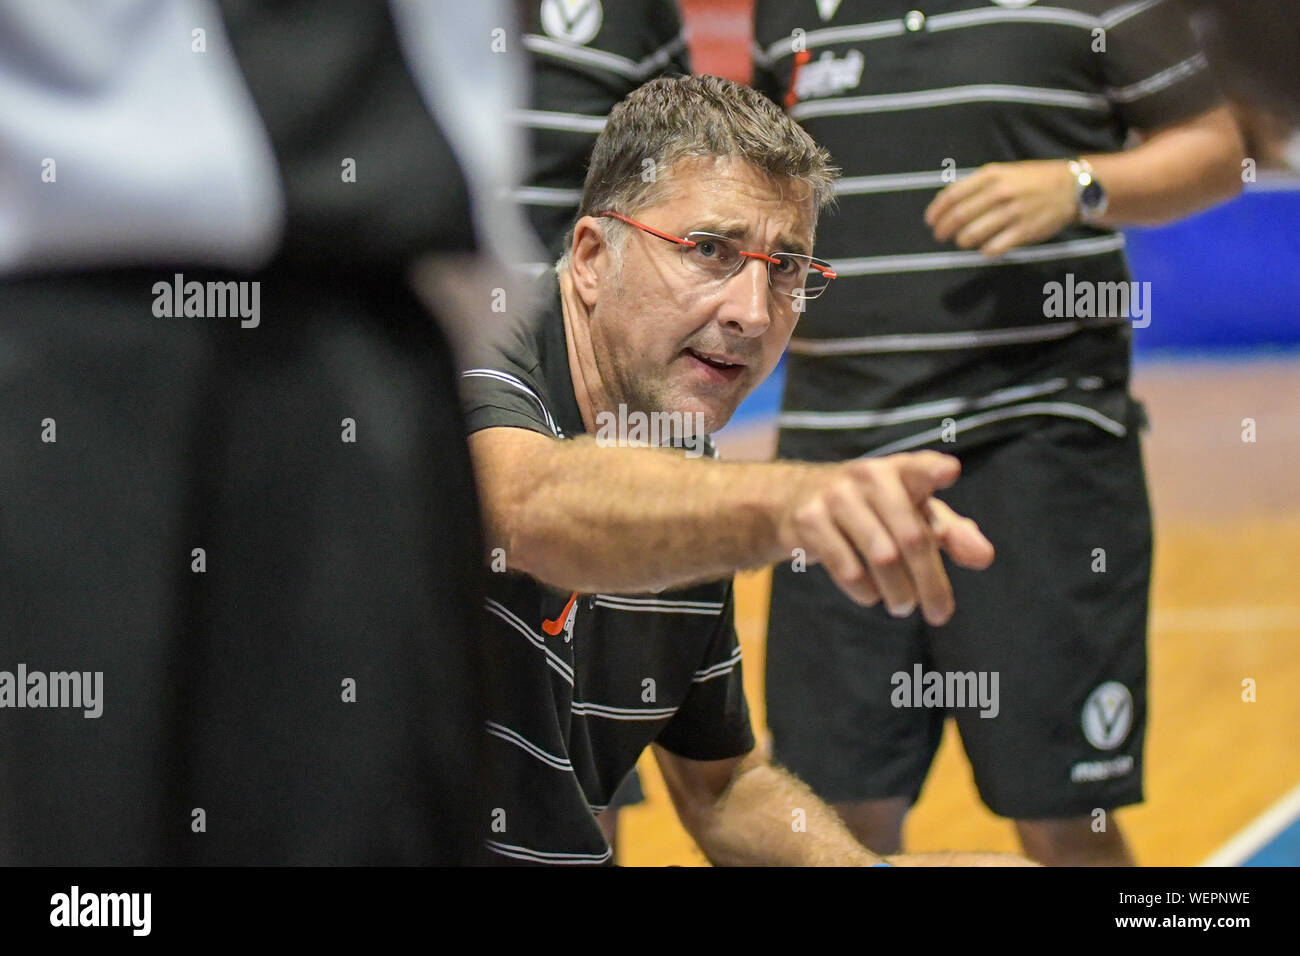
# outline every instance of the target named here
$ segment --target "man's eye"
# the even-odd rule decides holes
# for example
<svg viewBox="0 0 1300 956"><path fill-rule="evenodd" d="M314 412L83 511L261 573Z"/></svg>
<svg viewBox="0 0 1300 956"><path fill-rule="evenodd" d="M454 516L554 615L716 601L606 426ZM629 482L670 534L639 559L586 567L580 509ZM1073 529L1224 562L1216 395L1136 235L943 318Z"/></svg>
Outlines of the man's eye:
<svg viewBox="0 0 1300 956"><path fill-rule="evenodd" d="M717 256L720 250L717 244L710 240L700 240L696 246L696 252L700 255L706 258L713 258Z"/></svg>
<svg viewBox="0 0 1300 956"><path fill-rule="evenodd" d="M779 275L786 276L791 276L796 275L799 271L799 264L796 260L782 256L778 256L778 262L774 264L774 268Z"/></svg>

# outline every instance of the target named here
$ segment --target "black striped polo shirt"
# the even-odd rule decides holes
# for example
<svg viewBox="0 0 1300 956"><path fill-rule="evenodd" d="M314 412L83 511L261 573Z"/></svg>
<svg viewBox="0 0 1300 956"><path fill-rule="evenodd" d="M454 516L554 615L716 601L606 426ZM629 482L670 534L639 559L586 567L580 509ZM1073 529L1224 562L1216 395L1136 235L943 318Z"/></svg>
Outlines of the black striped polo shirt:
<svg viewBox="0 0 1300 956"><path fill-rule="evenodd" d="M509 555L499 555L487 582L487 637L491 675L499 690L488 722L491 819L483 822L488 847L503 860L557 864L599 864L611 862L611 852L594 820L651 742L690 760L715 760L746 755L755 745L742 683L741 653L734 626L731 580L657 594L625 595L562 592L509 569ZM547 279L547 306L535 326L525 323L463 373L462 388L470 433L489 428L524 428L562 441L584 433L570 375L565 333L553 280Z"/></svg>
<svg viewBox="0 0 1300 956"><path fill-rule="evenodd" d="M528 132L530 165L527 185L516 192L539 236L558 259L564 235L574 221L592 148L610 110L630 92L656 76L690 73L681 17L673 0L630 2L607 0L542 0L530 3L526 31L520 40L530 57L532 86L529 109L518 112L515 119Z"/></svg>
<svg viewBox="0 0 1300 956"><path fill-rule="evenodd" d="M785 105L843 169L835 208L819 224L817 252L833 262L839 277L803 318L791 342L781 422L783 455L829 459L939 445L946 424L961 448L1012 430L1031 428L1040 415L1074 417L1121 436L1133 420L1127 391L1132 330L1123 314L1084 307L1057 316L1047 306L1047 284L1129 282L1122 233L1078 224L1041 243L1013 250L997 261L933 240L922 211L944 185L986 163L1065 158L1123 150L1131 130L1151 130L1214 108L1219 96L1176 4L1152 0L1057 0L841 0L758 0L756 16L757 83Z"/></svg>

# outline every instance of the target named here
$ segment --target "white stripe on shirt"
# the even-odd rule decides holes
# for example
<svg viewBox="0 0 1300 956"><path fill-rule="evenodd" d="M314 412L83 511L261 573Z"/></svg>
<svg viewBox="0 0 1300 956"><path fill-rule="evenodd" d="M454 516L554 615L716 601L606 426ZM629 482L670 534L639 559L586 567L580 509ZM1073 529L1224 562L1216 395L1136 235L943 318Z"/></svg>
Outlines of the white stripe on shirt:
<svg viewBox="0 0 1300 956"><path fill-rule="evenodd" d="M1208 62L1203 52L1197 54L1143 80L1125 87L1108 89L1108 94L1114 102L1129 103L1161 91L1196 73L1208 68Z"/></svg>
<svg viewBox="0 0 1300 956"><path fill-rule="evenodd" d="M1030 262L1040 262L1103 254L1120 251L1126 247L1123 234L1117 233L1113 235L1051 243L1045 243L1012 249L995 259L988 258L980 250L928 253L902 254L844 259L836 258L832 264L840 278L874 274L952 269L991 267Z"/></svg>
<svg viewBox="0 0 1300 956"><path fill-rule="evenodd" d="M1078 27L1089 31L1102 25L1097 17L1074 10L1052 7L1035 6L1023 9L1013 9L992 7L938 14L928 17L925 23L925 30L935 32L998 23L1046 23Z"/></svg>
<svg viewBox="0 0 1300 956"><path fill-rule="evenodd" d="M822 99L800 102L787 111L791 117L801 121L824 116L852 115L948 106L984 102L1015 102L1104 112L1109 110L1110 102L1105 95L1075 91L1008 84L972 84L962 86L921 90L912 92Z"/></svg>
<svg viewBox="0 0 1300 956"><path fill-rule="evenodd" d="M566 662L546 646L544 638L537 634L515 614L498 601L489 598L484 601L488 611L512 626L532 644L544 652L547 664L571 685L574 683L573 670Z"/></svg>
<svg viewBox="0 0 1300 956"><path fill-rule="evenodd" d="M638 598L604 594L595 594L593 598L593 605L613 609L633 612L720 615L724 608L724 602L708 602L652 598Z"/></svg>
<svg viewBox="0 0 1300 956"><path fill-rule="evenodd" d="M835 195L858 195L943 187L976 171L975 167L949 171L941 170L838 178L835 184Z"/></svg>
<svg viewBox="0 0 1300 956"><path fill-rule="evenodd" d="M817 46L871 40L886 37L903 35L906 31L902 19L822 29L806 32L802 37L804 49L810 49ZM793 52L794 37L785 37L767 48L766 55L771 60L781 59Z"/></svg>
<svg viewBox="0 0 1300 956"><path fill-rule="evenodd" d="M503 382L523 392L531 398L543 415L546 423L556 437L564 438L563 433L554 420L541 398L531 387L515 376L497 369L481 368L476 368L463 371L461 377L478 377L487 378Z"/></svg>
<svg viewBox="0 0 1300 956"><path fill-rule="evenodd" d="M553 130L582 133L597 134L603 129L606 123L606 117L564 112L523 109L511 111L510 117L511 121L528 128Z"/></svg>
<svg viewBox="0 0 1300 956"><path fill-rule="evenodd" d="M692 683L702 683L712 679L732 672L742 660L741 648L737 645L731 655L727 658L706 668L696 671L692 678Z"/></svg>
<svg viewBox="0 0 1300 956"><path fill-rule="evenodd" d="M888 352L939 351L963 348L986 347L1056 340L1066 337L1084 328L1084 323L1075 321L1019 327L948 333L903 334L829 339L791 339L789 346L790 354L805 355L874 354Z"/></svg>
<svg viewBox="0 0 1300 956"><path fill-rule="evenodd" d="M1068 379L1059 377L1039 384L1012 387L995 391L976 399L961 397L874 411L849 411L831 412L797 411L783 412L778 417L778 427L793 429L827 430L838 429L862 429L887 426L910 421L947 417L966 411L993 407L1039 397L1063 390L1068 386Z"/></svg>
<svg viewBox="0 0 1300 956"><path fill-rule="evenodd" d="M1102 14L1099 18L1099 24L1106 29L1110 29L1160 4L1164 0L1136 0L1136 2L1126 3Z"/></svg>
<svg viewBox="0 0 1300 956"><path fill-rule="evenodd" d="M962 11L933 15L926 20L925 29L933 32L999 23L1020 22L1024 23L1037 22L1078 27L1087 30L1110 25L1102 19L1078 11L1054 7L1034 7L1026 9L993 8ZM808 49L835 44L867 41L904 35L908 32L902 19L898 19L808 31L803 36L803 48ZM763 66L792 54L794 37L786 37L771 44L764 52Z"/></svg>
<svg viewBox="0 0 1300 956"><path fill-rule="evenodd" d="M487 732L491 735L515 745L540 761L557 770L572 772L573 768L571 761L565 757L552 754L528 740L521 734L503 725L488 721L487 726Z"/></svg>
<svg viewBox="0 0 1300 956"><path fill-rule="evenodd" d="M652 721L668 718L675 714L678 708L626 708L574 700L569 711L576 716L587 716L626 721Z"/></svg>
<svg viewBox="0 0 1300 956"><path fill-rule="evenodd" d="M488 849L503 856L533 862L564 865L585 864L599 864L608 861L612 855L612 849L607 849L602 853L571 853L536 850L522 846L486 840Z"/></svg>
<svg viewBox="0 0 1300 956"><path fill-rule="evenodd" d="M514 190L511 198L516 202L527 205L535 205L565 207L576 207L580 202L582 189L567 189L544 187L522 187Z"/></svg>
<svg viewBox="0 0 1300 956"><path fill-rule="evenodd" d="M686 47L684 35L680 34L638 61L610 52L558 41L536 34L524 34L522 45L531 52L550 56L563 60L595 66L634 80L645 80L660 69L676 54Z"/></svg>
<svg viewBox="0 0 1300 956"><path fill-rule="evenodd" d="M1004 409L984 413L956 421L954 427L958 433L998 421L1035 415L1043 415L1072 418L1087 421L1118 437L1122 437L1128 433L1126 427L1093 409L1072 403L1058 402L1040 402L1014 406ZM928 444L943 437L943 427L925 431L887 444L872 450L862 457L878 457Z"/></svg>

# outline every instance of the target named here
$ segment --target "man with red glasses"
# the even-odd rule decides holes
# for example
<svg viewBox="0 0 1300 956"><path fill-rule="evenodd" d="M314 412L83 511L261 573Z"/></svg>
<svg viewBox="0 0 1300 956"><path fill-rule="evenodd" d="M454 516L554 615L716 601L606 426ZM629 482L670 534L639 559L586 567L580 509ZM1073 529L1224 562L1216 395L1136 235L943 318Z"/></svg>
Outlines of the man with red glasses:
<svg viewBox="0 0 1300 956"><path fill-rule="evenodd" d="M501 860L571 865L609 863L612 855L595 820L646 746L652 745L683 823L713 863L878 863L804 784L769 764L754 748L733 621L731 573L792 558L822 563L855 601L910 600L937 624L954 610L940 551L966 567L986 567L993 549L976 527L932 496L957 478L957 462L936 452L835 465L719 463L705 437L702 457L689 454L692 442L724 425L744 397L773 370L805 305L833 280L834 267L812 255L817 214L832 193L830 157L774 105L750 89L712 77L680 77L647 83L614 109L595 147L578 214L535 323L523 324L463 373L468 422L489 542L488 639L500 692L488 723L491 818L482 822L487 845ZM932 857L930 862L985 862L992 857Z"/></svg>

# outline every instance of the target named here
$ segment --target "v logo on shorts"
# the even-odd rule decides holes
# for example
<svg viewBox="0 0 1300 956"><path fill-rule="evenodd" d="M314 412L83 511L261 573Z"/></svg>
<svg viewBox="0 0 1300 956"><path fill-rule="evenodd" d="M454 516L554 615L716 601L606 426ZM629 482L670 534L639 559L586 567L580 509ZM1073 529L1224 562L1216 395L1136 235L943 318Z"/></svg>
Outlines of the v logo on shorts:
<svg viewBox="0 0 1300 956"><path fill-rule="evenodd" d="M1090 694L1083 707L1082 724L1086 738L1095 748L1109 751L1119 746L1127 736L1132 724L1133 714L1132 695L1122 683L1111 681L1100 685Z"/></svg>

